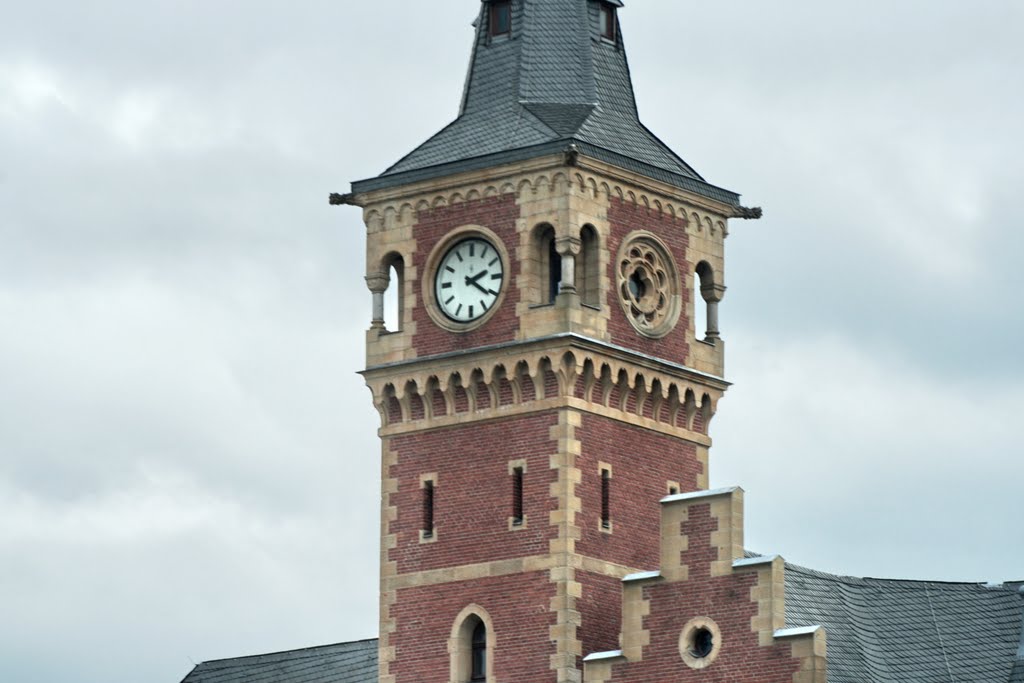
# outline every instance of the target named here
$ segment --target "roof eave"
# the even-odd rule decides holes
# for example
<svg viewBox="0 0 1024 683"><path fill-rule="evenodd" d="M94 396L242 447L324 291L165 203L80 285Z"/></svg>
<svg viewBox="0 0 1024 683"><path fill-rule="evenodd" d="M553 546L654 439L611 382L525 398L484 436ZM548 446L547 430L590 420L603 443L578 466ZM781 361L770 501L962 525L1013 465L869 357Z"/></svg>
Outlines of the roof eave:
<svg viewBox="0 0 1024 683"><path fill-rule="evenodd" d="M695 178L690 178L614 152L593 144L569 139L561 139L529 147L515 149L402 172L385 174L378 177L352 182L352 194L364 194L463 173L475 171L559 153L575 152L585 157L590 157L633 173L639 174L708 199L733 207L740 207L740 195L736 193Z"/></svg>

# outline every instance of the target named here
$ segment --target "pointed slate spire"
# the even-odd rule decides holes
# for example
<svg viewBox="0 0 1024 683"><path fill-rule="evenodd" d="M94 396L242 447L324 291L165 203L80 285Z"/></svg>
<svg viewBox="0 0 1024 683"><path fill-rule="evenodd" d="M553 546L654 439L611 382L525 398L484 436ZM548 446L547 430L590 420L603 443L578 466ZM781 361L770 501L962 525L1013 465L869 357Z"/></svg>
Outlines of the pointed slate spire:
<svg viewBox="0 0 1024 683"><path fill-rule="evenodd" d="M616 26L613 40L602 34L602 11L615 12L623 4L617 0L511 0L511 32L501 35L491 35L489 18L493 0L483 0L476 25L476 35L460 111L458 118L375 179L355 183L353 190L366 191L575 149L579 153L738 206L738 195L708 184L639 121L622 35Z"/></svg>

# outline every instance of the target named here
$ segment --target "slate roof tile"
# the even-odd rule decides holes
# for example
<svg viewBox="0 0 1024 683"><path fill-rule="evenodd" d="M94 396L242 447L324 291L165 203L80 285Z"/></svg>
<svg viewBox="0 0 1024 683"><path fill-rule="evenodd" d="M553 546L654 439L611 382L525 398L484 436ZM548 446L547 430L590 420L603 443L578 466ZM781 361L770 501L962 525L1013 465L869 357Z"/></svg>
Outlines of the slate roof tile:
<svg viewBox="0 0 1024 683"><path fill-rule="evenodd" d="M786 627L821 625L827 630L829 683L953 683L1019 683L1021 663L1018 659L1024 625L1024 598L1016 586L987 586L979 584L926 582L842 577L787 564L786 577Z"/></svg>
<svg viewBox="0 0 1024 683"><path fill-rule="evenodd" d="M512 0L513 18L511 35L496 37L487 36L486 3L482 5L459 117L374 179L353 183L353 191L366 191L564 151L574 144L581 153L736 206L739 195L709 184L640 122L620 30L615 43L599 37L599 3L589 0Z"/></svg>
<svg viewBox="0 0 1024 683"><path fill-rule="evenodd" d="M198 665L183 679L182 683L377 683L377 639L372 639L270 654L210 661Z"/></svg>

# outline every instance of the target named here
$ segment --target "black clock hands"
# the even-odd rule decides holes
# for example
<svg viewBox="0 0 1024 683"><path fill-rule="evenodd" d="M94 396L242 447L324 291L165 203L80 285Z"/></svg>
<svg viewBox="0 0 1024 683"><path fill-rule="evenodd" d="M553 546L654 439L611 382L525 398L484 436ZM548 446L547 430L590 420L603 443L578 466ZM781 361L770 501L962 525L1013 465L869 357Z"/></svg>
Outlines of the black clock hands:
<svg viewBox="0 0 1024 683"><path fill-rule="evenodd" d="M494 294L496 293L485 288L479 284L479 280L489 273L485 270L471 277L467 275L465 278L465 285L472 285L485 294Z"/></svg>

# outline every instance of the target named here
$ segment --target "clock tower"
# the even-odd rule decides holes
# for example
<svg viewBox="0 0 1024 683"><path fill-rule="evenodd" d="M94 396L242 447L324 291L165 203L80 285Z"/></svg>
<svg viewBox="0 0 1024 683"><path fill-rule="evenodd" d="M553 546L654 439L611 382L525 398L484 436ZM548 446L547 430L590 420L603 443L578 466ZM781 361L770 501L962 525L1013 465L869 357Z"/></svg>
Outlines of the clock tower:
<svg viewBox="0 0 1024 683"><path fill-rule="evenodd" d="M619 647L622 577L660 564L660 498L708 488L709 425L727 385L716 313L724 288L724 242L729 218L760 215L740 205L738 195L710 184L639 122L625 54L617 0L485 0L480 3L469 71L458 118L376 178L354 182L351 194L332 196L332 203L361 206L367 230L366 281L374 299L364 375L381 418L381 579L379 675L380 683L532 683L582 681L582 656ZM385 300L397 301L396 324L385 326Z"/></svg>

